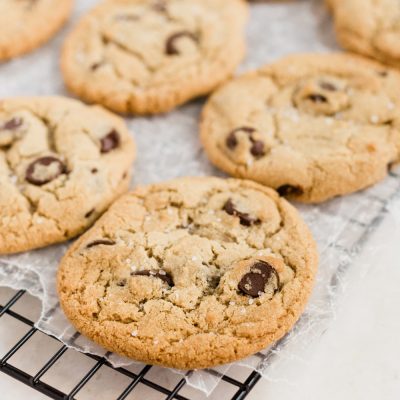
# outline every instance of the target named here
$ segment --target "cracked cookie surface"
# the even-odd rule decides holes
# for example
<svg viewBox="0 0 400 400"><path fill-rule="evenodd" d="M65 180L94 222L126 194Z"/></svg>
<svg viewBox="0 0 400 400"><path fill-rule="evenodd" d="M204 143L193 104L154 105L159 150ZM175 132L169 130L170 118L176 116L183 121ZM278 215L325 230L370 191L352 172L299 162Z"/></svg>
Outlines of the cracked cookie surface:
<svg viewBox="0 0 400 400"><path fill-rule="evenodd" d="M327 0L327 4L331 8L334 18L335 28L338 39L342 46L352 51L372 57L386 64L390 64L396 67L400 67L400 2L396 0Z"/></svg>
<svg viewBox="0 0 400 400"><path fill-rule="evenodd" d="M230 362L257 352L282 337L298 319L310 294L317 267L317 253L315 244L308 229L295 209L274 191L251 181L206 177L202 178L183 178L169 182L140 188L118 200L102 218L72 246L62 260L58 274L58 290L61 304L67 316L79 331L107 349L143 362L184 369L201 368Z"/></svg>
<svg viewBox="0 0 400 400"><path fill-rule="evenodd" d="M63 24L69 15L73 4L73 0L35 0L0 0L0 60L6 60L26 53L38 47L45 42L50 39Z"/></svg>
<svg viewBox="0 0 400 400"><path fill-rule="evenodd" d="M221 83L231 76L244 54L244 27L247 19L248 5L242 0L110 0L102 3L84 17L66 40L62 57L62 69L66 84L70 90L89 102L97 102L117 112L142 114L166 112L191 99L208 93Z"/></svg>
<svg viewBox="0 0 400 400"><path fill-rule="evenodd" d="M74 100L58 97L8 98L0 102L0 254L20 252L67 240L85 230L102 214L112 201L128 189L131 173L131 167L135 154L135 147L123 120L100 107L90 107Z"/></svg>
<svg viewBox="0 0 400 400"><path fill-rule="evenodd" d="M213 94L204 108L201 125L201 139L207 153L213 163L231 175L254 180L276 189L281 194L303 202L319 202L365 188L384 178L391 163L398 161L400 152L400 73L372 61L356 56L338 54L293 55L241 77L228 83Z"/></svg>

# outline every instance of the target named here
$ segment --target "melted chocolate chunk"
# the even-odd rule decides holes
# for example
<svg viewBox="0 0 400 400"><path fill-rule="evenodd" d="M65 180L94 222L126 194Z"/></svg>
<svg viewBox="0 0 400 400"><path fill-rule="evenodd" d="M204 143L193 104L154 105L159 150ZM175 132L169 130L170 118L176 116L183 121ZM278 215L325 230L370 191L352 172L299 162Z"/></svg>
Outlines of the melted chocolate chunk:
<svg viewBox="0 0 400 400"><path fill-rule="evenodd" d="M52 181L61 175L67 173L67 169L64 163L61 162L58 158L51 156L46 156L48 157L43 157L36 160L29 165L26 171L26 180L30 183L34 185L40 186L48 183Z"/></svg>
<svg viewBox="0 0 400 400"><path fill-rule="evenodd" d="M377 74L382 77L387 77L388 75L388 71L382 70L383 71L378 71Z"/></svg>
<svg viewBox="0 0 400 400"><path fill-rule="evenodd" d="M308 96L307 99L316 103L327 103L328 101L328 99L324 96L320 94L312 94Z"/></svg>
<svg viewBox="0 0 400 400"><path fill-rule="evenodd" d="M118 147L119 147L120 143L120 137L117 131L114 129L104 137L100 140L101 146L101 153L107 153L113 150Z"/></svg>
<svg viewBox="0 0 400 400"><path fill-rule="evenodd" d="M100 240L96 240L86 245L86 248L90 248L101 245L110 246L115 245L116 243L115 241L108 239L98 239Z"/></svg>
<svg viewBox="0 0 400 400"><path fill-rule="evenodd" d="M226 140L226 146L231 149L233 149L238 145L238 141L236 135L236 133L241 131L244 132L249 135L251 141L252 139L251 135L255 132L255 128L250 127L242 126L244 127L237 128L230 132L227 137Z"/></svg>
<svg viewBox="0 0 400 400"><path fill-rule="evenodd" d="M197 43L198 39L196 35L188 31L182 31L171 35L167 40L166 42L165 53L168 55L179 55L180 53L177 47L176 46L176 42L180 39L184 37L188 38L192 40Z"/></svg>
<svg viewBox="0 0 400 400"><path fill-rule="evenodd" d="M226 139L226 145L229 149L233 149L238 145L238 141L236 137L235 133L231 132Z"/></svg>
<svg viewBox="0 0 400 400"><path fill-rule="evenodd" d="M296 195L301 195L305 192L299 187L297 187L292 185L286 184L288 185L283 185L278 188L277 187L277 191L281 196Z"/></svg>
<svg viewBox="0 0 400 400"><path fill-rule="evenodd" d="M238 285L238 288L241 292L254 298L259 297L265 292L265 288L268 283L275 277L276 282L275 293L279 288L279 276L276 270L268 263L264 261L257 261L251 268L250 272L244 275Z"/></svg>
<svg viewBox="0 0 400 400"><path fill-rule="evenodd" d="M320 83L320 87L325 90L330 91L336 91L337 89L335 85L329 82L326 82L324 81Z"/></svg>
<svg viewBox="0 0 400 400"><path fill-rule="evenodd" d="M258 141L254 141L252 146L251 149L251 154L256 157L260 157L264 155L265 155L264 144L262 141L256 140Z"/></svg>
<svg viewBox="0 0 400 400"><path fill-rule="evenodd" d="M12 118L4 123L4 124L0 129L3 130L15 130L21 126L22 126L23 122L22 118Z"/></svg>
<svg viewBox="0 0 400 400"><path fill-rule="evenodd" d="M122 279L120 280L115 284L120 287L124 287L127 283L127 279Z"/></svg>
<svg viewBox="0 0 400 400"><path fill-rule="evenodd" d="M249 214L241 212L236 209L234 204L232 200L228 199L223 208L224 211L228 214L232 216L238 217L240 221L240 224L244 226L250 226L254 224L259 224L261 221L250 216Z"/></svg>
<svg viewBox="0 0 400 400"><path fill-rule="evenodd" d="M175 285L173 281L172 276L163 270L144 270L142 271L133 272L132 271L131 276L143 276L154 277L160 279L171 287Z"/></svg>

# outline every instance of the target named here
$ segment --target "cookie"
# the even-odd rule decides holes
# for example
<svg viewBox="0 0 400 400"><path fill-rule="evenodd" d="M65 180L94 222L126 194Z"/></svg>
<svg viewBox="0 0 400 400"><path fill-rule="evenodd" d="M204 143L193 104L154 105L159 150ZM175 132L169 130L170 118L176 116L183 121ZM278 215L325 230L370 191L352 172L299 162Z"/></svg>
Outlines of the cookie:
<svg viewBox="0 0 400 400"><path fill-rule="evenodd" d="M334 17L335 28L338 40L343 47L350 50L376 59L386 64L392 65L400 68L400 6L398 0L330 0L326 2L331 9Z"/></svg>
<svg viewBox="0 0 400 400"><path fill-rule="evenodd" d="M85 100L91 102L97 102L117 112L141 114L149 114L167 112L191 99L208 93L231 75L244 55L244 28L248 12L248 6L244 0L112 0L103 2L81 20L66 41L62 56L62 70L66 84L70 90Z"/></svg>
<svg viewBox="0 0 400 400"><path fill-rule="evenodd" d="M123 120L98 107L88 107L77 101L59 97L8 98L0 102L0 254L13 253L41 247L66 240L79 234L89 227L106 209L119 196L128 189L131 173L131 166L135 153L135 147Z"/></svg>
<svg viewBox="0 0 400 400"><path fill-rule="evenodd" d="M230 362L247 356L264 348L280 338L293 326L303 310L312 288L317 266L317 253L315 244L308 229L295 209L274 191L250 181L205 177L201 178L183 178L170 182L140 188L117 201L101 219L71 247L61 262L58 274L58 291L63 309L77 330L109 350L143 362L182 369L202 368Z"/></svg>
<svg viewBox="0 0 400 400"><path fill-rule="evenodd" d="M316 203L365 188L386 177L388 165L399 159L400 149L399 111L400 107L400 74L372 61L345 54L312 54L307 55L293 55L230 82L216 92L207 103L202 114L201 137L205 149L214 164L231 175L254 180L278 190L280 194L302 202Z"/></svg>
<svg viewBox="0 0 400 400"><path fill-rule="evenodd" d="M63 25L70 14L73 2L72 0L57 0L56 5L54 0L0 0L0 60L7 60L31 51L50 39Z"/></svg>

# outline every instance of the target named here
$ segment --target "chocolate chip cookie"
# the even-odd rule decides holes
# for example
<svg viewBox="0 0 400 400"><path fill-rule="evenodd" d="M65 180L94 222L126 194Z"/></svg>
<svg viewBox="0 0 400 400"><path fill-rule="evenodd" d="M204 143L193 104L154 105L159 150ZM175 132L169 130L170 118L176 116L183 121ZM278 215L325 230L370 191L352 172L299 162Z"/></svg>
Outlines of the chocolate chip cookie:
<svg viewBox="0 0 400 400"><path fill-rule="evenodd" d="M69 15L73 4L73 0L35 0L0 0L0 60L6 60L26 53L38 47L52 37L56 32L62 26Z"/></svg>
<svg viewBox="0 0 400 400"><path fill-rule="evenodd" d="M88 228L116 198L128 189L135 150L133 142L123 120L98 107L88 107L77 101L59 97L34 97L32 98L12 98L0 101L0 254L13 253L32 249L67 240Z"/></svg>
<svg viewBox="0 0 400 400"><path fill-rule="evenodd" d="M140 188L118 200L102 218L71 247L61 263L58 275L58 288L61 304L67 316L79 331L107 349L143 362L184 369L209 367L243 358L264 348L284 335L294 324L303 310L312 288L317 266L317 253L315 244L308 229L295 209L274 191L251 181L205 177L201 178L183 178L170 182Z"/></svg>
<svg viewBox="0 0 400 400"><path fill-rule="evenodd" d="M400 67L400 4L398 0L329 0L327 2L333 13L337 37L342 46L352 51L372 57L386 64L392 65L396 67Z"/></svg>
<svg viewBox="0 0 400 400"><path fill-rule="evenodd" d="M113 0L103 2L82 19L66 41L62 57L62 69L66 84L70 90L89 102L97 102L117 112L141 114L166 112L191 99L208 93L231 75L244 55L244 28L248 12L248 6L244 0Z"/></svg>
<svg viewBox="0 0 400 400"><path fill-rule="evenodd" d="M319 202L362 189L377 182L386 176L388 166L399 159L400 149L400 73L372 61L345 54L311 54L290 56L230 82L216 92L207 103L202 115L201 138L207 153L214 164L233 176L251 179L276 189L282 195L304 202Z"/></svg>

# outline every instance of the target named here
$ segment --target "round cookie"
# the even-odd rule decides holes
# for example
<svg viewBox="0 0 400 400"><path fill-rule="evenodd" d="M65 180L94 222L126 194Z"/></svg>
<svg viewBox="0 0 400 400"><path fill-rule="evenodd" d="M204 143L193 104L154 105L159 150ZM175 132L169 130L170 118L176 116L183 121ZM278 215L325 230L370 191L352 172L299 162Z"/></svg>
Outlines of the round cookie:
<svg viewBox="0 0 400 400"><path fill-rule="evenodd" d="M13 253L41 247L66 240L84 231L98 218L115 199L128 189L131 175L131 167L135 154L134 144L123 120L99 107L88 107L77 101L59 97L8 98L0 102L0 254Z"/></svg>
<svg viewBox="0 0 400 400"><path fill-rule="evenodd" d="M400 67L400 3L396 0L327 0L327 4L331 8L334 18L335 28L338 40L342 46L348 49L374 58L386 64Z"/></svg>
<svg viewBox="0 0 400 400"><path fill-rule="evenodd" d="M300 201L317 203L339 195L350 193L372 185L385 177L389 165L399 159L400 147L400 128L399 121L400 99L400 74L372 61L345 54L311 54L307 55L293 55L230 82L214 93L204 108L201 125L201 138L206 151L214 164L231 175L254 180L276 189L281 194Z"/></svg>
<svg viewBox="0 0 400 400"><path fill-rule="evenodd" d="M58 274L58 290L62 307L76 329L107 349L143 362L184 369L203 368L233 361L247 356L264 348L280 338L293 326L303 310L312 288L317 266L317 253L315 244L308 229L295 209L274 191L250 181L206 177L202 178L183 178L170 182L140 188L117 201L103 217L71 247L63 259Z"/></svg>
<svg viewBox="0 0 400 400"><path fill-rule="evenodd" d="M166 112L196 97L209 93L219 84L231 76L244 54L245 46L244 29L248 13L248 6L244 0L110 0L102 3L82 19L67 39L62 53L62 69L66 84L70 90L89 102L97 102L117 112L143 114Z"/></svg>
<svg viewBox="0 0 400 400"><path fill-rule="evenodd" d="M7 60L28 52L38 47L48 40L61 28L71 11L73 0L39 0L0 0L0 60Z"/></svg>

